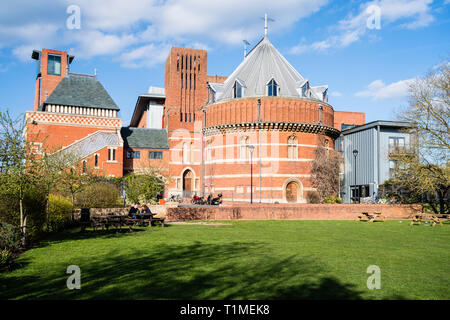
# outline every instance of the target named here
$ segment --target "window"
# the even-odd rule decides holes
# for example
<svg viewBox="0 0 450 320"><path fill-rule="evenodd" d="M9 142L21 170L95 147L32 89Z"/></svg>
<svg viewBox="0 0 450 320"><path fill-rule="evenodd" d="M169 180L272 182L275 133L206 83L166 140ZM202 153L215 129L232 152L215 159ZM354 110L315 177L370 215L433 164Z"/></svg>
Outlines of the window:
<svg viewBox="0 0 450 320"><path fill-rule="evenodd" d="M249 157L249 152L248 148L249 142L249 137L247 136L242 136L240 139L240 158L243 159L248 159Z"/></svg>
<svg viewBox="0 0 450 320"><path fill-rule="evenodd" d="M116 149L110 148L108 148L108 161L116 161Z"/></svg>
<svg viewBox="0 0 450 320"><path fill-rule="evenodd" d="M302 97L309 97L310 95L309 87L309 83L307 82L303 85L302 90Z"/></svg>
<svg viewBox="0 0 450 320"><path fill-rule="evenodd" d="M288 159L297 159L298 157L298 142L297 137L293 136L292 136L288 138Z"/></svg>
<svg viewBox="0 0 450 320"><path fill-rule="evenodd" d="M389 153L398 153L404 151L405 145L405 138L403 137L389 137Z"/></svg>
<svg viewBox="0 0 450 320"><path fill-rule="evenodd" d="M271 79L269 83L268 84L268 96L277 96L278 86L274 79Z"/></svg>
<svg viewBox="0 0 450 320"><path fill-rule="evenodd" d="M130 159L140 159L140 151L127 151L127 158Z"/></svg>
<svg viewBox="0 0 450 320"><path fill-rule="evenodd" d="M163 152L159 152L151 151L149 153L149 159L163 159Z"/></svg>
<svg viewBox="0 0 450 320"><path fill-rule="evenodd" d="M61 75L61 56L59 55L48 54L48 67L47 74L52 75Z"/></svg>
<svg viewBox="0 0 450 320"><path fill-rule="evenodd" d="M390 160L389 163L389 177L393 178L394 174L397 164L395 160Z"/></svg>
<svg viewBox="0 0 450 320"><path fill-rule="evenodd" d="M100 155L96 154L94 156L94 166L97 168L99 164L99 156Z"/></svg>
<svg viewBox="0 0 450 320"><path fill-rule="evenodd" d="M236 81L233 88L234 90L234 98L241 98L242 96L242 85L237 81Z"/></svg>
<svg viewBox="0 0 450 320"><path fill-rule="evenodd" d="M87 170L87 161L84 160L82 163L82 173L85 174L86 174Z"/></svg>

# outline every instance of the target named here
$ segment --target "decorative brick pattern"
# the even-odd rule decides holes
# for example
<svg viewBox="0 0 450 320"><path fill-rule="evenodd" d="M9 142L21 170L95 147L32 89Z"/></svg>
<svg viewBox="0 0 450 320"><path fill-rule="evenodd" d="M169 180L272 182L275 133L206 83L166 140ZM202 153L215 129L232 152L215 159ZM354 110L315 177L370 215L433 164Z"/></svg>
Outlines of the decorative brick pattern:
<svg viewBox="0 0 450 320"><path fill-rule="evenodd" d="M93 116L79 115L67 114L44 112L27 112L27 117L28 121L35 121L38 123L71 125L90 126L98 127L117 128L121 128L122 124L122 120L119 118L112 118Z"/></svg>

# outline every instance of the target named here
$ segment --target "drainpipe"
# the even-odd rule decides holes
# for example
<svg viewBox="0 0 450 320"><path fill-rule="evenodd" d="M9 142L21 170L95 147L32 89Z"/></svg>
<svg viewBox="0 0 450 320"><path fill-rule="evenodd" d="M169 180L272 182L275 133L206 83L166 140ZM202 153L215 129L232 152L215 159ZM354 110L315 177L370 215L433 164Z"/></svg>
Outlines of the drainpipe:
<svg viewBox="0 0 450 320"><path fill-rule="evenodd" d="M261 176L262 178L261 171L261 99L258 99L258 130L259 150L259 201L261 204L262 200L261 201L262 194L261 196L262 187Z"/></svg>
<svg viewBox="0 0 450 320"><path fill-rule="evenodd" d="M202 195L204 198L205 194L205 152L205 135L203 131L202 136ZM204 120L203 118L204 123L203 128L206 128L206 110L207 109L203 108L203 114Z"/></svg>

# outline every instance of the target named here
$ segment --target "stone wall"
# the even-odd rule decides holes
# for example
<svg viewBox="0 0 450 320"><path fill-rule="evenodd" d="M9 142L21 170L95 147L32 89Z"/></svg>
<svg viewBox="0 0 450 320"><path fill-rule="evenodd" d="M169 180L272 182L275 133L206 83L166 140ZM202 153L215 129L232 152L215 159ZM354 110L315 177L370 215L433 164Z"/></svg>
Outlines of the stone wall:
<svg viewBox="0 0 450 320"><path fill-rule="evenodd" d="M233 220L237 219L248 220L284 219L291 220L351 220L356 219L361 212L380 212L389 219L407 219L412 214L422 210L421 205L391 205L369 204L298 204L291 205L287 204L274 205L265 204L255 204L251 205L243 205L227 207L213 207L209 206L201 207L181 207L169 208L167 211L167 220Z"/></svg>

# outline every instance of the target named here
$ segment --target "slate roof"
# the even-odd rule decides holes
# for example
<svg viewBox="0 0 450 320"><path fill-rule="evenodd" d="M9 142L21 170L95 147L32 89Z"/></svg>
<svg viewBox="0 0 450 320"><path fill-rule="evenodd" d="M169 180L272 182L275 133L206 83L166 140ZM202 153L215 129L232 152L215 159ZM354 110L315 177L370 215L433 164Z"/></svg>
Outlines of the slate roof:
<svg viewBox="0 0 450 320"><path fill-rule="evenodd" d="M96 76L70 73L64 77L50 95L39 108L39 112L43 110L43 105L49 105L47 104L82 107L100 108L98 109L120 110L103 86L96 78Z"/></svg>
<svg viewBox="0 0 450 320"><path fill-rule="evenodd" d="M247 55L241 63L227 79L222 86L215 85L218 90L214 88L218 94L216 101L226 100L233 98L233 86L237 80L244 88L243 93L243 97L248 97L263 96L267 95L266 90L267 85L272 78L275 80L279 87L279 91L276 96L297 97L305 97L320 100L324 100L320 93L326 90L327 86L316 87L315 90L308 90L307 95L303 96L301 87L310 82L304 78L300 74L281 54L273 45L269 40L268 37L264 37Z"/></svg>
<svg viewBox="0 0 450 320"><path fill-rule="evenodd" d="M121 131L121 135L124 142L124 147L134 148L151 149L169 149L168 139L168 135L165 129L134 128L131 127L122 127Z"/></svg>
<svg viewBox="0 0 450 320"><path fill-rule="evenodd" d="M89 135L82 139L77 141L55 153L62 156L67 154L74 158L74 161L85 158L91 154L108 146L122 146L122 142L118 133L114 131L98 131Z"/></svg>

